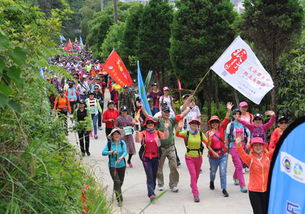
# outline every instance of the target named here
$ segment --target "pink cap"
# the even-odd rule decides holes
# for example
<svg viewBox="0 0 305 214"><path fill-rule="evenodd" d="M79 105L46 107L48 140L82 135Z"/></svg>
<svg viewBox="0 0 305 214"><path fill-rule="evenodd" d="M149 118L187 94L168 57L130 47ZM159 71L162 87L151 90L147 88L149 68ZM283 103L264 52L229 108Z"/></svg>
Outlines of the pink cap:
<svg viewBox="0 0 305 214"><path fill-rule="evenodd" d="M248 103L245 101L241 101L243 102L240 102L239 106L242 107L248 106Z"/></svg>
<svg viewBox="0 0 305 214"><path fill-rule="evenodd" d="M164 91L166 91L170 89L168 87L164 87L163 90Z"/></svg>
<svg viewBox="0 0 305 214"><path fill-rule="evenodd" d="M189 122L189 124L194 123L192 122L196 122L200 124L201 124L200 120L197 118L196 117L192 118Z"/></svg>
<svg viewBox="0 0 305 214"><path fill-rule="evenodd" d="M255 137L251 139L251 146L253 146L253 144L257 143L264 144L265 144L265 143L261 137Z"/></svg>

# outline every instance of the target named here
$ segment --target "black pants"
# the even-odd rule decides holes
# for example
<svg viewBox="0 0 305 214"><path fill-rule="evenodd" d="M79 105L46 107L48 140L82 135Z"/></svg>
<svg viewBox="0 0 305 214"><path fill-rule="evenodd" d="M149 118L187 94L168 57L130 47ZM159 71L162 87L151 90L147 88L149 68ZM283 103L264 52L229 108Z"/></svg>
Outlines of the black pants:
<svg viewBox="0 0 305 214"><path fill-rule="evenodd" d="M253 210L253 214L268 214L268 193L266 192L257 192L249 191L249 196L251 205Z"/></svg>
<svg viewBox="0 0 305 214"><path fill-rule="evenodd" d="M99 128L102 127L102 121L101 114L102 113L98 112L98 126Z"/></svg>
<svg viewBox="0 0 305 214"><path fill-rule="evenodd" d="M79 139L81 152L89 152L89 144L90 140L89 133L91 132L85 131L82 131L78 132ZM85 148L84 145L84 138L85 140Z"/></svg>
<svg viewBox="0 0 305 214"><path fill-rule="evenodd" d="M114 189L113 187L116 197L117 201L123 201L122 193L121 188L124 180L126 167L118 168L116 168L110 167L109 170L114 183Z"/></svg>
<svg viewBox="0 0 305 214"><path fill-rule="evenodd" d="M77 101L70 101L71 114L72 113L73 115L74 110L75 110L77 105Z"/></svg>
<svg viewBox="0 0 305 214"><path fill-rule="evenodd" d="M178 166L182 163L180 163L180 159L178 155L176 147L175 146L175 151L177 164Z"/></svg>
<svg viewBox="0 0 305 214"><path fill-rule="evenodd" d="M156 194L154 192L156 185L156 179L159 162L158 157L150 159L146 157L145 156L142 162L143 162L144 169L146 174L146 182L147 186L148 196L149 197Z"/></svg>
<svg viewBox="0 0 305 214"><path fill-rule="evenodd" d="M105 129L106 137L111 133L112 129L113 128L107 128Z"/></svg>

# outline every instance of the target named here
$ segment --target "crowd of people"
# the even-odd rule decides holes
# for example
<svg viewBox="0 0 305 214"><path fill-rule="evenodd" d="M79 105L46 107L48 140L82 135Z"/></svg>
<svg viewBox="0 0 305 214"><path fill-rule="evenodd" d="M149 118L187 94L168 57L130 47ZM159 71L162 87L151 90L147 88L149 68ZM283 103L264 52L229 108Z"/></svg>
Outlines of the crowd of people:
<svg viewBox="0 0 305 214"><path fill-rule="evenodd" d="M161 91L157 82L151 84L151 90L147 94L151 115L142 106L137 86L137 80L133 80L133 86L120 86L114 83L108 75L103 72L102 66L98 60L94 60L90 52L82 51L76 55L58 56L50 59L50 63L64 68L73 78L69 79L58 77L54 75L47 80L58 90L58 96L50 95L50 102L54 111L64 118L65 123L64 127L68 134L67 123L67 115L72 120L78 133L81 153L90 156L90 138L98 139L98 130L106 132L107 139L99 139L103 141L105 146L101 154L109 157L109 171L114 183L114 190L118 204L122 207L123 197L121 189L124 181L126 167L133 167L132 158L136 153L135 143L141 143L139 154L146 175L147 195L152 202L156 197L156 187L160 192L165 189L163 169L166 158L170 169L169 180L169 187L172 192L178 193L179 173L178 169L180 162L175 145L175 136L183 138L186 147L185 160L190 176L190 186L195 202L201 202L197 183L201 170L203 149L208 148L208 159L210 167L210 189L215 190L214 182L218 168L219 168L222 193L224 197L230 197L227 188L227 169L228 155L231 155L235 170L232 176L235 185L239 185L241 193L248 193L254 214L267 213L268 194L266 193L270 163L276 144L288 123L288 117L282 116L277 118L278 127L272 133L269 142L267 134L275 122L276 116L273 111L268 111L264 114L271 118L265 123L265 116L259 113L251 114L248 110L248 102L242 101L237 108L230 102L226 104L227 111L225 116L222 120L218 115L212 115L207 122L209 129L204 133L202 129L203 122L200 109L197 105L193 95L185 93L182 97L183 105L176 109L174 99L170 94L170 87L164 86ZM106 104L104 110L104 96L107 88L112 96ZM249 178L248 188L244 178L243 171L249 171ZM105 122L105 130L101 126Z"/></svg>

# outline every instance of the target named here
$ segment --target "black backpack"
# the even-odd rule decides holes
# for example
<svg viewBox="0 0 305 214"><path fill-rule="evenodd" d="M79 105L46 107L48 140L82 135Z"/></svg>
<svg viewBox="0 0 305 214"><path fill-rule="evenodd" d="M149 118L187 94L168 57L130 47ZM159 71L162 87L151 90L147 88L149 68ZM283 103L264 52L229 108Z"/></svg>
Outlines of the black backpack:
<svg viewBox="0 0 305 214"><path fill-rule="evenodd" d="M188 146L188 141L190 132L188 131L187 131L185 139L185 144L187 151L187 152L192 151L198 151L199 157L201 152L202 155L203 153L204 147L202 142L203 138L203 134L200 130L199 134L200 132L200 140L201 138L200 144L200 148L198 149L189 149Z"/></svg>

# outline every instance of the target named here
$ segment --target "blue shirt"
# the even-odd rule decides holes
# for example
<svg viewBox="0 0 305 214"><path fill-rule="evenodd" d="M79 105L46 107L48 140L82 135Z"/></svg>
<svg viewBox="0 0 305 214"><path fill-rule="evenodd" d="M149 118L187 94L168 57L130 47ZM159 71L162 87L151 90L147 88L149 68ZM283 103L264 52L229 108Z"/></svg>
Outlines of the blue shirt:
<svg viewBox="0 0 305 214"><path fill-rule="evenodd" d="M118 155L109 155L108 142L106 145L103 150L102 155L105 156L109 156L109 167L120 168L125 167L126 165L126 163L124 159L123 159L118 163L115 162L120 158L118 157L124 157L127 155L127 151L126 144L124 140L120 140L120 142L119 144L115 144L112 140L111 143L110 151L118 151Z"/></svg>

